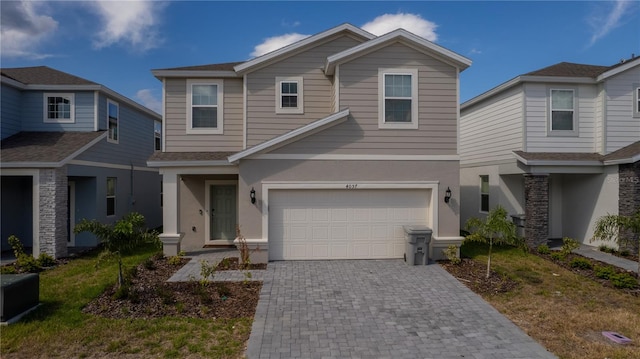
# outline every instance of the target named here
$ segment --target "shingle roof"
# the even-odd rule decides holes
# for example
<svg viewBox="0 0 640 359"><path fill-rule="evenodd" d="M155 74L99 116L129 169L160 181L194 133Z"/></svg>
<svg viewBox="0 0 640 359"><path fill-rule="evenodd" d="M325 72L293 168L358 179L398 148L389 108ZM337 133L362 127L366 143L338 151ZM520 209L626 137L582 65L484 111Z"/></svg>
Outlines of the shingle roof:
<svg viewBox="0 0 640 359"><path fill-rule="evenodd" d="M7 68L0 69L1 75L27 85L98 85L97 83L45 66L39 66L35 67Z"/></svg>
<svg viewBox="0 0 640 359"><path fill-rule="evenodd" d="M547 67L524 74L524 76L550 76L573 77L587 77L594 78L610 69L612 66L602 66L583 64L565 62L561 62Z"/></svg>
<svg viewBox="0 0 640 359"><path fill-rule="evenodd" d="M631 144L609 154L604 157L604 161L612 161L619 160L630 159L636 156L640 155L640 141Z"/></svg>
<svg viewBox="0 0 640 359"><path fill-rule="evenodd" d="M214 71L234 71L234 67L244 62L230 62L228 63L223 63L202 65L179 67L160 69L152 70L155 71Z"/></svg>
<svg viewBox="0 0 640 359"><path fill-rule="evenodd" d="M601 161L603 158L603 156L597 153L570 153L548 152L532 152L514 151L514 153L528 161Z"/></svg>
<svg viewBox="0 0 640 359"><path fill-rule="evenodd" d="M174 162L197 161L226 161L228 157L236 152L156 152L147 160L150 162Z"/></svg>
<svg viewBox="0 0 640 359"><path fill-rule="evenodd" d="M74 153L90 143L101 135L106 131L98 131L96 132L21 132L2 140L0 147L0 162L4 164L11 163L37 162L40 163L57 163L66 159Z"/></svg>

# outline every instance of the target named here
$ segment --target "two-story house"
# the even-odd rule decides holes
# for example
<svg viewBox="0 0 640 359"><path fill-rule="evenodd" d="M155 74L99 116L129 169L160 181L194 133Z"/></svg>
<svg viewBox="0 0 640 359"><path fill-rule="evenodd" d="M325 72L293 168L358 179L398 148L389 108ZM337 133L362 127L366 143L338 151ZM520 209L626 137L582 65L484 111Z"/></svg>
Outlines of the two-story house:
<svg viewBox="0 0 640 359"><path fill-rule="evenodd" d="M90 247L98 244L96 237L86 232L74 235L73 226L83 218L99 220L104 223L114 222L128 212L136 211L144 215L148 226L154 228L162 225L161 192L161 177L156 169L147 167L146 160L160 145L161 116L141 105L97 83L44 66L1 69L1 149L0 158L1 180L1 228L2 250L9 250L7 239L10 235L16 235L26 247L32 247L34 257L43 252L59 258L67 255L67 247Z"/></svg>
<svg viewBox="0 0 640 359"><path fill-rule="evenodd" d="M344 24L245 62L161 69L151 71L164 85L163 151L154 153L147 164L160 169L164 185L163 239L166 253L175 253L179 247L189 250L209 245L234 243L237 225L250 245L259 248L252 261L310 259L403 258L405 250L403 224L425 225L432 229L431 258L442 257L442 248L461 241L459 234L459 159L458 154L459 74L472 63L467 58L401 29L378 37L349 24Z"/></svg>
<svg viewBox="0 0 640 359"><path fill-rule="evenodd" d="M597 245L602 243L592 241L595 221L605 214L631 215L640 209L640 58L635 57L612 66L599 66L568 63L560 63L516 77L462 104L461 109L460 140L462 200L462 224L470 217L480 216L499 204L515 215L524 215L524 235L531 245L536 246L552 238L571 237L586 244Z"/></svg>

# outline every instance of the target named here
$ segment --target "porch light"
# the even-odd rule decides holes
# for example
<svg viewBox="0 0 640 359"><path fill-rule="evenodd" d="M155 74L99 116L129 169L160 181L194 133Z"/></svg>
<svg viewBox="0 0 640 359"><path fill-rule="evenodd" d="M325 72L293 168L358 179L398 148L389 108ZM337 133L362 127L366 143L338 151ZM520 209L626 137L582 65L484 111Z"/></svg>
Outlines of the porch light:
<svg viewBox="0 0 640 359"><path fill-rule="evenodd" d="M255 193L256 193L254 188L252 187L251 191L250 192L250 199L252 204L255 204L256 200L256 198Z"/></svg>
<svg viewBox="0 0 640 359"><path fill-rule="evenodd" d="M448 187L445 193L444 201L445 203L449 203L450 199L452 195L452 193L449 187Z"/></svg>

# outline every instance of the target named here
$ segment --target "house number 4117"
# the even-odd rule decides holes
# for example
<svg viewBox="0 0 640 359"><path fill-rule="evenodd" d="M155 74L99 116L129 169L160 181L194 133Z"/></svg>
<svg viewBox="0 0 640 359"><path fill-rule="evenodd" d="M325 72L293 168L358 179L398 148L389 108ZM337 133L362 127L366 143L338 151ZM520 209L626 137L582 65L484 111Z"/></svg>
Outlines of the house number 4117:
<svg viewBox="0 0 640 359"><path fill-rule="evenodd" d="M356 184L348 184L344 187L347 189L356 189L358 185Z"/></svg>

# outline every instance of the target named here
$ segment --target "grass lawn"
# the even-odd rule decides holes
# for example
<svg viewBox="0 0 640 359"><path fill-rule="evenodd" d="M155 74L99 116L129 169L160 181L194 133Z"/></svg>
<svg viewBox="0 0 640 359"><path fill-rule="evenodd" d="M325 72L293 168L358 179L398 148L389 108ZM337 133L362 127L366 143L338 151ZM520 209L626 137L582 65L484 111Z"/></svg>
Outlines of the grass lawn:
<svg viewBox="0 0 640 359"><path fill-rule="evenodd" d="M486 300L549 350L561 358L594 358L623 359L640 358L640 298L606 286L565 269L549 261L532 254L526 254L521 250L508 247L494 247L492 258L492 269L504 276L508 276L519 283L518 287L505 293L482 295ZM462 256L469 257L486 265L487 246L470 243L461 248ZM613 344L601 335L601 331L615 331L633 340L632 344L624 346Z"/></svg>
<svg viewBox="0 0 640 359"><path fill-rule="evenodd" d="M158 319L109 319L82 313L82 308L117 280L117 266L115 262L103 264L96 269L97 254L91 254L72 261L40 274L40 307L18 323L1 328L0 354L2 358L101 358L105 356L123 358L239 358L243 357L245 341L233 338L248 338L252 323L252 318L206 320L189 318L169 317ZM124 265L131 266L140 263L157 252L157 248L145 247L124 257Z"/></svg>

